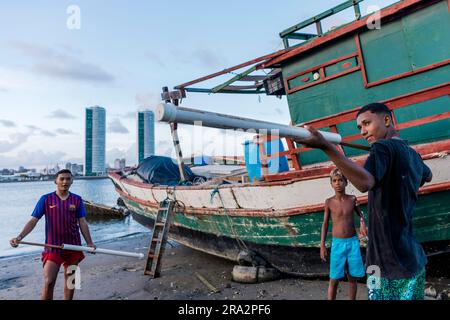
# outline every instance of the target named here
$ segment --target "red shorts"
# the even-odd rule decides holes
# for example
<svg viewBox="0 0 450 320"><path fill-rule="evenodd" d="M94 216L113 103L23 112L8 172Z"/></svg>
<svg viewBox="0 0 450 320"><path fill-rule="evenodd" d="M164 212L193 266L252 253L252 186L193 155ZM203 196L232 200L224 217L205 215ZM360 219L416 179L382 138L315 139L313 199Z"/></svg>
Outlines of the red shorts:
<svg viewBox="0 0 450 320"><path fill-rule="evenodd" d="M43 263L43 266L45 266L45 263L49 260L55 263L60 267L62 263L65 269L66 268L71 265L78 265L78 263L82 261L85 257L83 253L79 251L66 251L62 253L55 253L43 252L42 255L41 259Z"/></svg>

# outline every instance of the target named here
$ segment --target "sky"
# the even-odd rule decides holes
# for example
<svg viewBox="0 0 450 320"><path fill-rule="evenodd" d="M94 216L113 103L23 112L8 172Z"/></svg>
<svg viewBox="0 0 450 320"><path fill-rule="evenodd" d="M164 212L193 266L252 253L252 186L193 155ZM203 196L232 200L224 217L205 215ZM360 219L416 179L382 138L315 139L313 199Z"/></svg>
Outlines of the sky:
<svg viewBox="0 0 450 320"><path fill-rule="evenodd" d="M84 119L86 106L100 105L106 109L106 161L111 165L116 158L126 157L128 166L136 163L136 111L142 109L154 109L160 101L161 88L174 86L281 49L282 45L279 33L289 27L343 2L339 0L300 1L296 0L264 1L219 1L87 0L60 1L48 0L33 1L29 0L14 1L0 0L0 168L17 168L21 166L39 168L69 162L84 163ZM182 106L287 124L290 120L286 99L262 95L237 95L189 93ZM198 153L211 154L242 154L242 143L250 134L233 134L220 130L203 128L200 133L190 126L179 125L179 137L184 154ZM174 156L169 127L163 123L155 123L155 153ZM324 21L324 30L352 20L352 8ZM371 12L373 5L384 7L397 1L391 0L368 0L361 4L363 15ZM211 87L233 77L229 75L207 83L202 87Z"/></svg>

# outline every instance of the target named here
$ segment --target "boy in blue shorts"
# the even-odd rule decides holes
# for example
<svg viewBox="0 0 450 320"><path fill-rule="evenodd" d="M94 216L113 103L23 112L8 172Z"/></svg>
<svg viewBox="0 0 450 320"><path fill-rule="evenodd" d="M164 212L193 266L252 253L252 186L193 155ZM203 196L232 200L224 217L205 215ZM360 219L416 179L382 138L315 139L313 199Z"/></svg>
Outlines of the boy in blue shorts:
<svg viewBox="0 0 450 320"><path fill-rule="evenodd" d="M330 279L328 291L328 300L335 300L339 280L345 276L345 267L347 264L347 276L349 283L349 300L355 300L357 291L357 278L365 277L365 270L360 251L360 243L356 233L354 222L354 212L360 217L360 226L361 236L366 236L367 233L362 213L358 206L356 197L345 193L345 189L347 185L347 179L337 168L331 171L330 176L331 183L336 195L326 200L324 212L324 219L322 227L320 251L321 258L325 263L327 259L327 250L325 244L328 228L328 224L331 211L332 227L332 242L330 264Z"/></svg>

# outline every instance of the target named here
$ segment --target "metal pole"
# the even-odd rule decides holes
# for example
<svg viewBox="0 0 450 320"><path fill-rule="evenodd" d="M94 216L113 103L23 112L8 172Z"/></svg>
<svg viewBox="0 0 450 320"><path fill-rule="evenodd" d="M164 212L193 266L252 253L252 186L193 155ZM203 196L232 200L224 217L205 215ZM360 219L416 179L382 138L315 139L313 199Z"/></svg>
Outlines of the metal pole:
<svg viewBox="0 0 450 320"><path fill-rule="evenodd" d="M184 165L182 153L177 132L177 123L175 122L170 122L170 126L172 138L173 143L177 158L178 167L179 167L180 176L182 181L186 181L186 174L184 169ZM162 88L163 92L163 95L166 95L165 103L169 103L170 101L168 87L164 87ZM178 107L178 99L174 99L174 105Z"/></svg>
<svg viewBox="0 0 450 320"><path fill-rule="evenodd" d="M164 103L157 106L155 114L157 120L164 122L174 122L193 125L198 121L203 125L209 127L223 129L240 129L247 130L252 129L261 134L274 133L273 131L277 130L276 134L281 137L285 137L293 139L302 139L310 137L310 132L306 129L299 127L292 126L269 122L246 118L239 117L183 107L177 107L170 103ZM323 135L325 139L335 144L340 144L346 146L368 151L369 147L361 145L347 143L342 141L342 137L337 133L322 131L318 131Z"/></svg>

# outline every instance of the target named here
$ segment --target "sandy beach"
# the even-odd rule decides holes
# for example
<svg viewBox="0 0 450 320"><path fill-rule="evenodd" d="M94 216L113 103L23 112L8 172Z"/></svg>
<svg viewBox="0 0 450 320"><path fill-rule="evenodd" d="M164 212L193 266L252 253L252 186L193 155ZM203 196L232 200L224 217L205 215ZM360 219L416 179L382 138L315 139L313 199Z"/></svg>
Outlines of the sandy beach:
<svg viewBox="0 0 450 320"><path fill-rule="evenodd" d="M232 281L231 273L235 263L182 246L169 243L163 257L161 277L153 279L143 274L144 260L98 254L94 256L87 253L85 260L80 264L81 274L81 289L75 291L75 299L80 300L233 300L326 300L326 292L328 283L326 279L314 279L284 278L269 282L254 284L240 284ZM40 298L40 293L43 281L40 255L24 256L0 260L0 299L7 299L32 300ZM146 253L148 242L150 238L149 233L120 239L101 244L103 248ZM63 275L61 270L56 284L54 299L63 299ZM214 294L197 278L196 273L201 275L216 288L221 291ZM344 301L347 297L347 283L341 282L337 298ZM367 300L366 286L361 282L358 286L358 300Z"/></svg>

